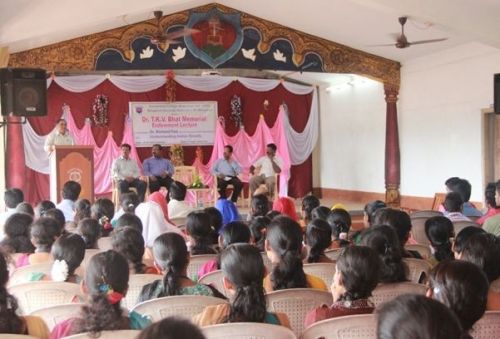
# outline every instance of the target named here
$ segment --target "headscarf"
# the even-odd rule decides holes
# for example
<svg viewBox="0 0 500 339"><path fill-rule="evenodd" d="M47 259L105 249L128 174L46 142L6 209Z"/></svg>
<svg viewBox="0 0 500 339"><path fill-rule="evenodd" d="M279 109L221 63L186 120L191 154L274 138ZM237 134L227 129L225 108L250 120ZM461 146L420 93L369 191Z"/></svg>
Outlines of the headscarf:
<svg viewBox="0 0 500 339"><path fill-rule="evenodd" d="M223 227L219 230L219 234L221 232L225 225L233 221L238 221L241 219L238 211L236 206L232 201L223 198L219 199L218 199L215 206L218 211L222 214L223 220Z"/></svg>
<svg viewBox="0 0 500 339"><path fill-rule="evenodd" d="M294 220L298 222L298 218L294 202L291 198L287 197L280 197L273 202L273 206L272 209L288 216Z"/></svg>
<svg viewBox="0 0 500 339"><path fill-rule="evenodd" d="M148 201L138 205L135 211L136 216L139 217L143 225L143 229L142 233L146 247L152 247L155 239L160 235L164 233L172 232L180 234L184 237L182 231L170 222L168 222L162 209L159 204L153 201Z"/></svg>
<svg viewBox="0 0 500 339"><path fill-rule="evenodd" d="M168 223L172 223L169 218L168 213L168 207L165 196L161 193L158 191L149 195L148 200L148 201L153 202L159 205L161 208L163 212L165 218Z"/></svg>

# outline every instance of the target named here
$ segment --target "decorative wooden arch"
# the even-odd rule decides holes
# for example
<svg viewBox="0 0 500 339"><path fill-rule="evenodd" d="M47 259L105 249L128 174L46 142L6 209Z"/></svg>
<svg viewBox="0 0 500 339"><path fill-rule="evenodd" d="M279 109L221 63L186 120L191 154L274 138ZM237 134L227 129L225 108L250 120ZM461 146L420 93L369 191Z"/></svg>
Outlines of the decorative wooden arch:
<svg viewBox="0 0 500 339"><path fill-rule="evenodd" d="M387 106L386 135L386 157L385 161L386 173L386 201L391 205L399 205L399 194L400 174L397 111L396 105L400 83L400 63L395 61L384 58L280 25L216 3L212 3L192 9L166 15L160 20L160 24L163 29L176 25L185 25L191 12L204 12L215 8L224 13L240 13L242 28L251 27L255 28L261 33L261 39L257 46L260 53L268 53L273 42L280 39L285 39L291 42L293 50L292 62L298 67L302 64L306 55L312 53L321 57L323 64L323 73L343 73L356 74L374 79L384 84ZM39 67L51 72L66 72L70 71L85 72L95 71L97 57L104 51L110 49L116 50L122 54L125 60L132 61L135 56L131 46L134 40L141 37L154 35L157 29L156 23L153 19L113 29L106 31L81 37L46 46L16 53L10 56L9 67Z"/></svg>

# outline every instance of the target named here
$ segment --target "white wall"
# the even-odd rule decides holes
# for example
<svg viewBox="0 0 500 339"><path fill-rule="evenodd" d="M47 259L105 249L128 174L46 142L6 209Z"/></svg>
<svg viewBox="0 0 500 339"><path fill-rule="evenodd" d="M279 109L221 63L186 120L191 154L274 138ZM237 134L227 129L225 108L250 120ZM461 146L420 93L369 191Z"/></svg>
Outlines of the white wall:
<svg viewBox="0 0 500 339"><path fill-rule="evenodd" d="M500 73L500 50L477 43L470 43L438 53L406 62L402 68L402 82L398 107L399 117L401 157L401 193L405 195L433 197L436 191L444 191L444 181L451 176L459 176L469 180L473 188L471 201L483 201L483 172L481 109L489 107L493 102L493 73Z"/></svg>
<svg viewBox="0 0 500 339"><path fill-rule="evenodd" d="M318 147L314 154L314 187L330 188L374 192L385 192L384 175L385 125L385 106L383 84L366 79L363 83L358 78L353 86L345 84L339 89L334 88L327 92L325 87L320 87L320 135Z"/></svg>

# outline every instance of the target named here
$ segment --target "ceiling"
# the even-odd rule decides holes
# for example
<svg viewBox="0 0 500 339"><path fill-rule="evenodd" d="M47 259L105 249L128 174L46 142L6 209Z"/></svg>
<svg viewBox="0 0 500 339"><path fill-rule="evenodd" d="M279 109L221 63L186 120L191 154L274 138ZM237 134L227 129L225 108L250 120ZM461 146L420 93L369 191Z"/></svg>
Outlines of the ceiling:
<svg viewBox="0 0 500 339"><path fill-rule="evenodd" d="M500 0L316 0L312 1L294 0L218 0L219 3L292 28L374 54L404 63L408 60L440 51L462 44L475 41L490 45L500 49ZM11 1L1 0L0 5L0 47L8 46L11 53L29 49L153 18L152 11L160 9L166 14L188 9L213 2L200 0L87 0L83 1L53 0L19 0ZM448 37L448 41L422 45L415 45L405 49L398 49L394 47L372 47L368 45L392 43L391 33L399 33L400 27L397 18L405 14L411 18L406 26L406 35L410 41Z"/></svg>

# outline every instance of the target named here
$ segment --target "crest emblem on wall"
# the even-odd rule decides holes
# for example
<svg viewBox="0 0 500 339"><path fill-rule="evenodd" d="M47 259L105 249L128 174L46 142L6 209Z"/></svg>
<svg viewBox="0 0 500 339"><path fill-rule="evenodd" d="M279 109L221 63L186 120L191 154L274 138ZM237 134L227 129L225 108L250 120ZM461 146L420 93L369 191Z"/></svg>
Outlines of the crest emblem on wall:
<svg viewBox="0 0 500 339"><path fill-rule="evenodd" d="M213 8L209 12L201 13L194 12L190 14L188 22L186 26L201 31L198 34L185 37L185 43L190 52L196 57L200 59L212 67L215 68L229 60L240 51L243 41L243 32L241 26L240 13L234 13L228 14L220 12L217 8Z"/></svg>

